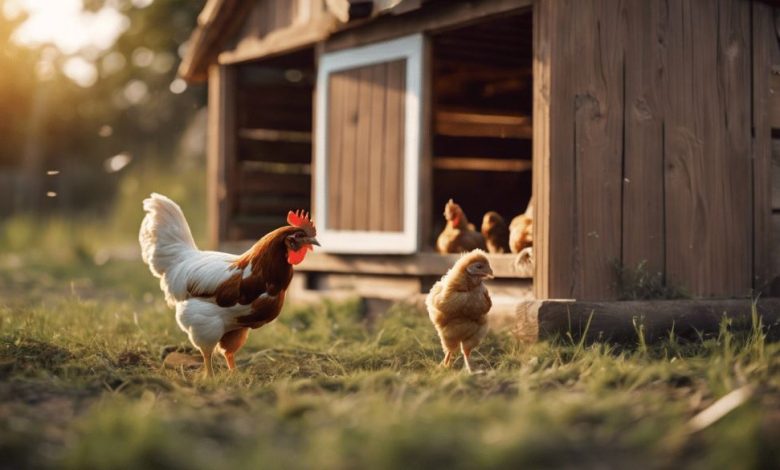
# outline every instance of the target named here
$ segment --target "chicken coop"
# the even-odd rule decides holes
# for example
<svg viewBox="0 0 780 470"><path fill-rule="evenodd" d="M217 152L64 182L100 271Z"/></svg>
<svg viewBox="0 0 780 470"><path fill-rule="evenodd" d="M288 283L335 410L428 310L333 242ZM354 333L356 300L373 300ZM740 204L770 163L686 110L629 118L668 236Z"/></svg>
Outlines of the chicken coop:
<svg viewBox="0 0 780 470"><path fill-rule="evenodd" d="M304 288L316 290L351 290L366 296L398 298L426 291L458 257L435 252L435 240L445 223L441 210L451 197L478 228L486 211L496 211L508 220L534 203L533 270L523 269L512 254L489 255L496 276L490 291L515 296L608 300L620 297L617 270L640 265L695 297L744 297L768 291L780 270L775 247L780 236L780 158L772 141L780 131L778 23L771 2L744 0L427 0L207 0L178 72L189 82L207 81L209 98L208 197L212 244L239 251L284 222L288 209L311 209L322 245L297 268Z"/></svg>

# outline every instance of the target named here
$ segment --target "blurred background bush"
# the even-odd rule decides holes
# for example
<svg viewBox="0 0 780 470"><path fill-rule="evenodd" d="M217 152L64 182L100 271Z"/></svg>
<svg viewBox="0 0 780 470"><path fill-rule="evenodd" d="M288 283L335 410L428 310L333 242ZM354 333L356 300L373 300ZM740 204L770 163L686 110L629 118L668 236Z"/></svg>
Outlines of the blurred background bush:
<svg viewBox="0 0 780 470"><path fill-rule="evenodd" d="M164 192L182 203L198 239L204 228L206 96L204 86L190 87L175 74L203 1L179 0L0 0L0 162L0 251L50 251L67 246L93 256L106 246L129 246L135 239L142 214L140 201L152 191Z"/></svg>

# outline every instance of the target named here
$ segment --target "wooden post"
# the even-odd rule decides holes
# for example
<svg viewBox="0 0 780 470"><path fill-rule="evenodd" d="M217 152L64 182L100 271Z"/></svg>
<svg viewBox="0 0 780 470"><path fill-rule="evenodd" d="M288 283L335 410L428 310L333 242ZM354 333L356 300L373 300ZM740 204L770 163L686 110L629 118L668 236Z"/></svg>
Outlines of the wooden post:
<svg viewBox="0 0 780 470"><path fill-rule="evenodd" d="M208 98L208 140L207 163L207 203L209 230L209 245L214 248L218 248L220 244L227 240L229 218L232 208L230 194L231 184L235 183L236 130L235 125L235 92L236 88L235 71L232 66L218 65L211 65L209 69Z"/></svg>

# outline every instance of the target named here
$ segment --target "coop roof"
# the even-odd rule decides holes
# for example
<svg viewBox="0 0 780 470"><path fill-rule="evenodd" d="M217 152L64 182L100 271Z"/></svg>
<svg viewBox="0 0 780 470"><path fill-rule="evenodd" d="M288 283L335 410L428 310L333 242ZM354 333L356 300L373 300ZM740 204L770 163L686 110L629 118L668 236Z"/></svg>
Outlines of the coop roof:
<svg viewBox="0 0 780 470"><path fill-rule="evenodd" d="M208 66L217 60L218 55L227 42L237 34L251 9L255 6L256 2L241 0L208 0L197 19L197 25L190 37L188 46L178 71L180 76L191 82L204 81L207 77ZM385 14L400 14L419 8L427 0L325 0L326 14L335 20L335 27L324 30L321 35L308 35L309 41L313 43L324 38L349 23L359 19L366 19ZM312 29L317 25L311 24Z"/></svg>

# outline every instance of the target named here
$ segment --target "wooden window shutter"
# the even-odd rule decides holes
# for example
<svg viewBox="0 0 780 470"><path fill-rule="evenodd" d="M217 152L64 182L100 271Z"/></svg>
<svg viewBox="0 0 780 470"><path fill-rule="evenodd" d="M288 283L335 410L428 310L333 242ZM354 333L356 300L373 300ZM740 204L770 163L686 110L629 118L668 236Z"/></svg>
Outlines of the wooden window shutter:
<svg viewBox="0 0 780 470"><path fill-rule="evenodd" d="M336 253L415 253L418 248L418 211L421 117L422 102L423 36L419 34L377 44L325 54L320 59L317 86L315 160L315 188L314 215L318 228L318 237L325 251Z"/></svg>

